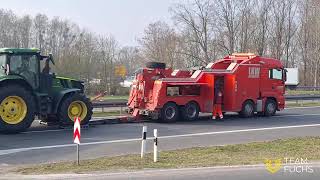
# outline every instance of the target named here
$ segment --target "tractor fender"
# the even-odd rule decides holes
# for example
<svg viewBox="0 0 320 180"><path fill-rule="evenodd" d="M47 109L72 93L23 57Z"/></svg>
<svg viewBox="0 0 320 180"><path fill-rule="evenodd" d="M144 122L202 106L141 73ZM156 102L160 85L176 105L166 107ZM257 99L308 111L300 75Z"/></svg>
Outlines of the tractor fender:
<svg viewBox="0 0 320 180"><path fill-rule="evenodd" d="M5 86L9 84L12 84L19 85L26 88L27 90L31 90L31 92L33 88L32 87L24 78L18 75L7 75L9 76L1 77L0 80L0 86L4 85Z"/></svg>
<svg viewBox="0 0 320 180"><path fill-rule="evenodd" d="M53 101L53 113L56 114L63 99L74 93L81 93L81 90L80 89L72 88L73 89L68 89L57 92L54 96Z"/></svg>
<svg viewBox="0 0 320 180"><path fill-rule="evenodd" d="M0 87L4 86L5 87L11 84L12 85L17 85L23 88L24 88L30 92L33 96L34 97L35 97L34 91L32 86L22 77L18 75L8 75L3 78L2 76L0 79ZM36 98L34 98L35 102L36 102Z"/></svg>

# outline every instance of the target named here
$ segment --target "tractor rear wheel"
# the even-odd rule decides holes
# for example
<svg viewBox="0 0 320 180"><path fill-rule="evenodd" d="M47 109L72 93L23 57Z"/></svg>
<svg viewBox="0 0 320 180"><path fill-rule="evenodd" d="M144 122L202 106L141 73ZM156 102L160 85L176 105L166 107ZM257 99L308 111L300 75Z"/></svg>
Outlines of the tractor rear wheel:
<svg viewBox="0 0 320 180"><path fill-rule="evenodd" d="M169 123L177 121L177 120L179 117L179 111L178 107L175 103L169 102L170 103L166 103L161 110L161 114L160 118L161 122L164 122Z"/></svg>
<svg viewBox="0 0 320 180"><path fill-rule="evenodd" d="M30 92L20 86L14 85L10 85L0 90L0 132L5 133L16 133L24 131L31 126L34 119L35 105L34 99Z"/></svg>
<svg viewBox="0 0 320 180"><path fill-rule="evenodd" d="M75 117L79 117L81 121L80 120L81 124L88 124L91 118L93 113L92 108L93 110L92 105L89 99L85 95L77 93L74 94L62 100L61 105L60 105L58 114L59 122L63 125L70 125L74 123L74 119Z"/></svg>

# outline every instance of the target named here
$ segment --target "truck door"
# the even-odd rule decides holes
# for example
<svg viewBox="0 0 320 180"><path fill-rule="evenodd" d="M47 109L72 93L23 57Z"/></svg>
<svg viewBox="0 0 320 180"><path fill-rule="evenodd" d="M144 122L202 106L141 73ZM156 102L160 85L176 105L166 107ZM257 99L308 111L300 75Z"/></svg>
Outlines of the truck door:
<svg viewBox="0 0 320 180"><path fill-rule="evenodd" d="M284 87L283 74L283 70L278 68L268 68L267 71L268 75L266 79L262 79L261 84L261 93L263 97L275 97L277 100L279 96L282 98L284 93Z"/></svg>

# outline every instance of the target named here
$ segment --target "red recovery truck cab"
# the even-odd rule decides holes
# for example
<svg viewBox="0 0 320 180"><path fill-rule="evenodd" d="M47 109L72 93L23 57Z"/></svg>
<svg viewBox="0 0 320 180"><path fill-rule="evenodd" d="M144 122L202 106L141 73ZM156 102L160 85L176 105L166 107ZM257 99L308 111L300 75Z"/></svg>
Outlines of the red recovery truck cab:
<svg viewBox="0 0 320 180"><path fill-rule="evenodd" d="M286 72L280 60L256 56L250 53L235 53L213 63L209 63L204 69L193 72L178 70L173 70L169 68L165 68L165 64L161 63L149 63L146 68L141 69L137 74L132 86L128 102L129 112L134 116L144 115L149 116L153 119L158 119L163 122L173 122L181 119L190 120L194 120L198 118L199 112L208 113L212 112L214 101L215 88L219 88L223 93L222 112L237 112L243 117L252 117L256 111L259 115L272 116L278 111L284 109L285 103L284 95L285 89Z"/></svg>

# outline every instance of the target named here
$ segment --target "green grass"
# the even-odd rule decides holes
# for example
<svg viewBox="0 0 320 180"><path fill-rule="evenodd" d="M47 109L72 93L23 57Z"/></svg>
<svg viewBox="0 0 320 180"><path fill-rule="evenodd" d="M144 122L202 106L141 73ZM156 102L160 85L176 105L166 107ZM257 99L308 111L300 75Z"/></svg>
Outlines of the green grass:
<svg viewBox="0 0 320 180"><path fill-rule="evenodd" d="M288 95L319 95L320 93L320 91L312 91L298 90L287 90L286 93Z"/></svg>
<svg viewBox="0 0 320 180"><path fill-rule="evenodd" d="M118 116L120 115L120 111L109 111L107 112L95 112L93 113L93 117L98 117L113 116ZM129 115L123 110L121 114L122 115Z"/></svg>
<svg viewBox="0 0 320 180"><path fill-rule="evenodd" d="M121 99L128 100L128 96L106 96L101 99L109 100L120 99L123 100Z"/></svg>
<svg viewBox="0 0 320 180"><path fill-rule="evenodd" d="M114 157L107 157L89 160L80 160L80 166L77 166L74 161L45 164L23 167L12 171L13 173L32 174L65 173L75 172L76 173L81 173L95 171L111 171L136 170L150 168L173 168L196 167L204 167L226 165L238 165L259 164L263 163L265 159L272 159L289 157L294 158L308 158L308 160L320 160L320 137L305 137L303 138L295 138L265 142L259 142L244 144L222 146L204 147L200 147L170 151L162 151L159 155L159 162L154 163L152 159L152 154L147 154L146 158L141 159L139 154L118 156Z"/></svg>

